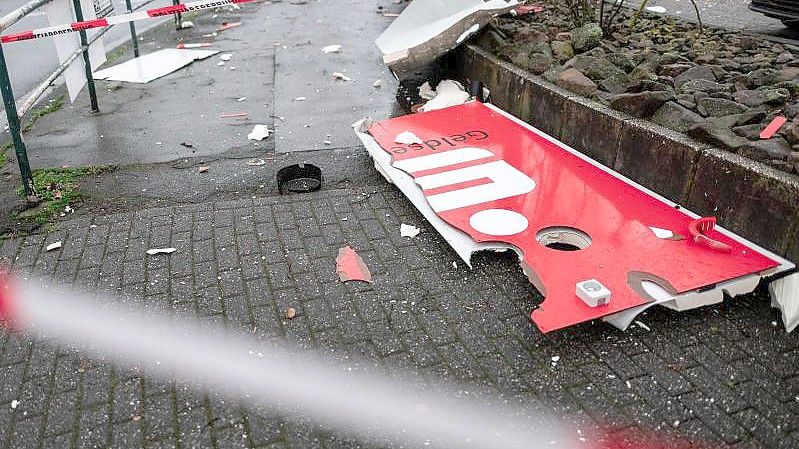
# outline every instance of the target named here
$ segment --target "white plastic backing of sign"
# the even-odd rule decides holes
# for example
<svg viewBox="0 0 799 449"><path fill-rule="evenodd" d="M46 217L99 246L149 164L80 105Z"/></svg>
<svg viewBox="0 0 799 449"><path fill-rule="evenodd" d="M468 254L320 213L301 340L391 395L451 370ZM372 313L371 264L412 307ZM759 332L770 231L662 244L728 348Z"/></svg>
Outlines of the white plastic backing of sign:
<svg viewBox="0 0 799 449"><path fill-rule="evenodd" d="M68 67L63 76L65 80L71 101L74 102L80 92L87 83L84 60L79 57ZM57 26L76 21L74 14L72 0L56 0L45 5L45 11L50 26ZM81 48L80 36L77 32L52 37L59 58L59 62L63 63ZM89 49L90 60L93 70L106 62L106 54L102 39L98 39ZM82 10L85 20L92 20L96 18L94 0L81 0ZM87 30L87 36L90 40L99 30Z"/></svg>
<svg viewBox="0 0 799 449"><path fill-rule="evenodd" d="M219 53L219 51L174 49L163 49L94 73L94 79L136 83L147 83L172 73L190 64L195 61L205 59Z"/></svg>

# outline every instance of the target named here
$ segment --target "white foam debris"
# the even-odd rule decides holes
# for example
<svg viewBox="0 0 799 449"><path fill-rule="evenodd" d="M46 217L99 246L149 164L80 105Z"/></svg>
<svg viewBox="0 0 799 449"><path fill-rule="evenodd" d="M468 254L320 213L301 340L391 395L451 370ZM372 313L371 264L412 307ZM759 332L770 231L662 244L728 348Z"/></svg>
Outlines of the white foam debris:
<svg viewBox="0 0 799 449"><path fill-rule="evenodd" d="M402 223L400 227L400 231L401 237L415 238L422 231L415 226Z"/></svg>
<svg viewBox="0 0 799 449"><path fill-rule="evenodd" d="M395 143L403 144L407 145L414 144L422 144L423 140L413 133L409 131L404 131L396 136L394 140Z"/></svg>

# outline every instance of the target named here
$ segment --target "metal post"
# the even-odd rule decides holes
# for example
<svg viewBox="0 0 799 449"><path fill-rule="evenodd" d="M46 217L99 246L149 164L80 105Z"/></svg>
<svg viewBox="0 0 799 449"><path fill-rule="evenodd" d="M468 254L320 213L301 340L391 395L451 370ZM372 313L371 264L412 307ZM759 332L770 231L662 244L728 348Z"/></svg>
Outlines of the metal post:
<svg viewBox="0 0 799 449"><path fill-rule="evenodd" d="M17 110L14 96L9 75L7 70L4 53L0 44L0 90L2 93L9 128L12 138L27 200L29 203L38 202L36 196L35 187L25 145L21 133L20 119Z"/></svg>
<svg viewBox="0 0 799 449"><path fill-rule="evenodd" d="M81 44L84 48L83 56L87 80L87 84L90 97L92 112L99 112L96 90L93 78L87 35L85 30L79 30ZM73 3L75 11L76 21L81 23L84 19L80 0L73 0Z"/></svg>
<svg viewBox="0 0 799 449"><path fill-rule="evenodd" d="M175 22L176 30L180 30L182 26L182 14L175 14ZM181 5L180 4L180 0L172 0L173 6Z"/></svg>
<svg viewBox="0 0 799 449"><path fill-rule="evenodd" d="M131 36L131 40L133 48L134 53L134 57L139 57L140 55L139 51L138 40L135 25L133 20L129 24ZM128 13L133 13L134 11L132 5L131 0L126 0L126 4Z"/></svg>

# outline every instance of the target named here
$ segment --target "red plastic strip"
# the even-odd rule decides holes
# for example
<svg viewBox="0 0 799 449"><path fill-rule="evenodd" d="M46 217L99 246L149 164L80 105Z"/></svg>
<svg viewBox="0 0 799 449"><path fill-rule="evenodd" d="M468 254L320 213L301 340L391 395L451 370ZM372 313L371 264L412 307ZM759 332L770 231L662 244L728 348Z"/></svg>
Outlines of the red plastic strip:
<svg viewBox="0 0 799 449"><path fill-rule="evenodd" d="M76 31L86 30L90 29L110 26L105 18L87 21L77 22L71 24L71 28Z"/></svg>
<svg viewBox="0 0 799 449"><path fill-rule="evenodd" d="M178 5L176 6L172 6L148 10L147 13L150 17L157 17L182 13L187 11L186 5Z"/></svg>
<svg viewBox="0 0 799 449"><path fill-rule="evenodd" d="M4 43L8 43L34 39L35 35L33 31L24 32L3 36L0 42Z"/></svg>
<svg viewBox="0 0 799 449"><path fill-rule="evenodd" d="M761 133L760 136L761 139L768 139L772 138L787 121L787 118L783 116L776 116L770 123Z"/></svg>

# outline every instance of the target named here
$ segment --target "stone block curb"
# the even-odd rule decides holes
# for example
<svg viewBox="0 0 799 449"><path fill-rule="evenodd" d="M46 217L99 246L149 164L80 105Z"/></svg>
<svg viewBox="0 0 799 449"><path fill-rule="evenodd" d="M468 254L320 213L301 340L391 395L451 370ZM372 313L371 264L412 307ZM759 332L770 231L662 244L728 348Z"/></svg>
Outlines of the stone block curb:
<svg viewBox="0 0 799 449"><path fill-rule="evenodd" d="M482 80L491 91L491 102L642 185L700 214L717 216L722 226L780 255L796 262L799 258L799 178L735 154L697 142L684 135L656 124L632 117L565 90L508 62L475 45L465 45L454 54L454 75L471 80Z"/></svg>

